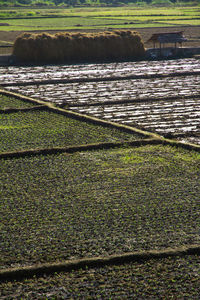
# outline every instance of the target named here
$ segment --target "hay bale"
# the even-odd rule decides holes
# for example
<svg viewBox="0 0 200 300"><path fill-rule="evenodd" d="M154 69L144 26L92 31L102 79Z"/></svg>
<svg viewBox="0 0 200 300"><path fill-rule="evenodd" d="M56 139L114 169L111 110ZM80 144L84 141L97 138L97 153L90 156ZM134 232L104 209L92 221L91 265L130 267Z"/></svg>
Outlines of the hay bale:
<svg viewBox="0 0 200 300"><path fill-rule="evenodd" d="M78 62L83 61L87 62L92 61L119 60L143 58L145 53L144 45L138 33L134 31L116 30L112 32L107 31L98 33L57 33L53 35L48 33L33 34L31 33L25 33L19 36L15 41L13 49L13 53L17 58L19 60L25 62L43 63L62 62Z"/></svg>

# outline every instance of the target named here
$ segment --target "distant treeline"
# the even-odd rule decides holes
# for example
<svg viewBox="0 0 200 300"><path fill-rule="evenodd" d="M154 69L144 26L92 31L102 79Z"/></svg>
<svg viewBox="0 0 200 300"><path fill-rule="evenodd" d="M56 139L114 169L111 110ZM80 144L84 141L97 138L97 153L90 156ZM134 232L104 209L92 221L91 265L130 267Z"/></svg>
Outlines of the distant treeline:
<svg viewBox="0 0 200 300"><path fill-rule="evenodd" d="M35 7L44 6L63 6L102 6L100 5L115 6L131 4L140 4L144 3L151 4L157 4L168 5L173 4L175 3L180 4L180 2L200 4L200 0L180 0L182 1L176 0L0 0L0 7L5 6L3 7L24 6L37 6Z"/></svg>

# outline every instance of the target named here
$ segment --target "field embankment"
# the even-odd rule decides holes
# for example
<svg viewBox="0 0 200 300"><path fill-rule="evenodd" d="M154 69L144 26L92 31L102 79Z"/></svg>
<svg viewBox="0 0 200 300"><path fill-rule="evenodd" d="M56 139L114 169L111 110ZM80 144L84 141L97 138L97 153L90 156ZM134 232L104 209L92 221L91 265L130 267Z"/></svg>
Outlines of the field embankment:
<svg viewBox="0 0 200 300"><path fill-rule="evenodd" d="M82 269L76 270L70 273L61 273L50 276L43 276L39 278L27 279L23 281L18 281L3 283L0 286L2 290L1 298L6 300L10 296L13 298L27 299L44 298L42 299L50 298L93 299L150 299L154 298L159 299L181 299L185 298L190 299L197 299L200 293L199 280L199 255L193 255L184 257L172 257L160 259L154 259L147 261L134 262L127 264L106 266L101 268Z"/></svg>

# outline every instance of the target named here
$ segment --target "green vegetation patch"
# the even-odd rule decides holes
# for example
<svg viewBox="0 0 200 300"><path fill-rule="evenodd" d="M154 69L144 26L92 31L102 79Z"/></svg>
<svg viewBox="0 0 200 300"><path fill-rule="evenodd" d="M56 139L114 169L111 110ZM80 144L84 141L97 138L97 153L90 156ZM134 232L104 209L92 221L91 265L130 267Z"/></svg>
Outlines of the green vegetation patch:
<svg viewBox="0 0 200 300"><path fill-rule="evenodd" d="M48 111L33 111L29 112L20 112L9 114L0 114L0 152L7 152L27 149L44 148L48 148L62 146L62 147L67 146L105 142L128 141L132 141L137 139L141 139L141 136L136 134L129 134L113 128L107 128L102 126L91 124L85 122L72 119L65 116Z"/></svg>
<svg viewBox="0 0 200 300"><path fill-rule="evenodd" d="M99 28L103 29L111 27L114 28L118 26L118 28L132 28L135 24L139 27L156 26L153 21L159 21L158 25L165 23L166 27L171 25L164 22L167 20L174 19L173 24L180 24L182 23L176 23L176 19L188 19L183 24L198 25L198 19L200 15L198 7L167 7L165 8L161 7L157 8L147 7L128 7L99 7L87 8L89 7L82 8L60 9L61 8L53 9L34 9L30 10L30 8L17 10L0 10L0 17L3 23L9 24L6 26L1 26L1 30L9 31L14 30L24 31L27 30L65 30L78 29L76 28L85 29Z"/></svg>
<svg viewBox="0 0 200 300"><path fill-rule="evenodd" d="M191 25L191 21L186 19L182 20L177 20L179 19L171 21L170 20L166 21L162 21L162 24L165 24L165 22L167 26L170 25ZM192 21L192 25L199 26L200 24L200 18L198 19L193 19Z"/></svg>
<svg viewBox="0 0 200 300"><path fill-rule="evenodd" d="M17 108L25 108L32 107L36 105L38 105L33 103L27 101L27 102L11 97L2 95L1 93L0 95L0 109Z"/></svg>
<svg viewBox="0 0 200 300"><path fill-rule="evenodd" d="M185 257L174 257L137 263L132 263L116 266L108 266L96 269L90 269L74 271L70 273L63 273L37 279L25 280L21 282L5 283L0 285L0 297L8 299L18 298L27 299L89 299L175 299L198 299L200 292L199 280L200 264L200 260L199 256L189 256Z"/></svg>
<svg viewBox="0 0 200 300"><path fill-rule="evenodd" d="M101 255L116 254L145 249L159 249L183 245L199 243L199 233L200 217L199 213L200 177L200 154L195 152L166 146L149 146L132 149L122 149L81 152L73 154L65 154L41 156L1 160L0 167L1 196L0 209L1 220L0 227L1 234L0 253L0 268L22 265Z"/></svg>

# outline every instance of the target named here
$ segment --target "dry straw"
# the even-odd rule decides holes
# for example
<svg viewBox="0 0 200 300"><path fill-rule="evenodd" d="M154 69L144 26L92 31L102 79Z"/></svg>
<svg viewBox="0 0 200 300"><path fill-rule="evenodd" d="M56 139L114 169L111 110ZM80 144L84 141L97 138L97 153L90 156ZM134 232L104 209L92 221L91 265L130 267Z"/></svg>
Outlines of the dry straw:
<svg viewBox="0 0 200 300"><path fill-rule="evenodd" d="M63 62L96 61L114 60L135 59L143 57L145 53L144 45L139 34L134 31L118 31L120 30L111 32L107 31L98 33L57 33L54 35L47 33L34 34L30 33L25 33L19 36L15 41L13 49L13 54L21 61L38 63L39 62Z"/></svg>

